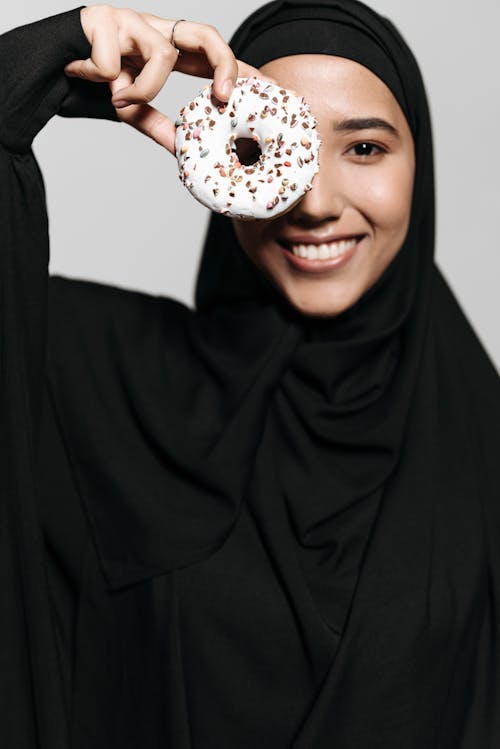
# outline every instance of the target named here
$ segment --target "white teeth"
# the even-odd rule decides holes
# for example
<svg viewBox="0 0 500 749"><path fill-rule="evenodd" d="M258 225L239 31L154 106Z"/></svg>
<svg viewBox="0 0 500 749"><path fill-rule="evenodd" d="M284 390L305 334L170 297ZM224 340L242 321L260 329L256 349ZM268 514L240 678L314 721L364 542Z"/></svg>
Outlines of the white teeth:
<svg viewBox="0 0 500 749"><path fill-rule="evenodd" d="M348 240L343 240L329 244L311 245L298 244L291 247L294 255L311 260L320 259L331 259L350 250L356 243L357 239L352 239Z"/></svg>

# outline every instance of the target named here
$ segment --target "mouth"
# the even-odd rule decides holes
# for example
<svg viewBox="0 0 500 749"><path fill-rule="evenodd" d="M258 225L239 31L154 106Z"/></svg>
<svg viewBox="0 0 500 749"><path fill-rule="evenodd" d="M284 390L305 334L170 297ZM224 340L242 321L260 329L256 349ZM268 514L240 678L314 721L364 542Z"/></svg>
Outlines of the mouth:
<svg viewBox="0 0 500 749"><path fill-rule="evenodd" d="M330 269L345 265L354 255L360 243L366 235L347 235L337 238L333 241L321 243L292 242L285 240L277 240L290 264L295 268L303 271L320 273Z"/></svg>

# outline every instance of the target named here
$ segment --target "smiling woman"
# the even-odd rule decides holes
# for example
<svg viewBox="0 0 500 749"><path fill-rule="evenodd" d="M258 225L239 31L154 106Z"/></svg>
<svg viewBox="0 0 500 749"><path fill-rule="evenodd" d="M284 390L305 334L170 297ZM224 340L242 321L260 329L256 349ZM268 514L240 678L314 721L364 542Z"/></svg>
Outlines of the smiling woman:
<svg viewBox="0 0 500 749"><path fill-rule="evenodd" d="M425 90L416 59L394 26L358 0L273 0L244 20L227 46L215 27L102 5L77 8L10 31L0 37L0 225L4 234L0 263L0 482L0 746L9 749L497 749L500 744L500 480L500 382L490 361L434 261L434 195L432 134ZM299 203L274 219L243 222L212 212L196 284L196 309L171 299L47 274L49 236L43 177L32 150L32 139L55 114L128 123L173 154L174 123L149 103L174 71L211 77L219 100L241 75L267 75L304 96L317 117L321 140L318 177Z"/></svg>
<svg viewBox="0 0 500 749"><path fill-rule="evenodd" d="M405 117L395 97L384 82L362 64L341 57L322 55L296 55L278 58L260 67L262 73L278 80L286 88L295 90L309 102L318 121L318 131L322 141L320 149L320 173L314 178L313 188L292 211L268 222L249 222L233 219L235 232L242 247L252 260L298 310L308 315L333 316L352 306L377 280L402 246L409 226L415 165L413 137Z"/></svg>

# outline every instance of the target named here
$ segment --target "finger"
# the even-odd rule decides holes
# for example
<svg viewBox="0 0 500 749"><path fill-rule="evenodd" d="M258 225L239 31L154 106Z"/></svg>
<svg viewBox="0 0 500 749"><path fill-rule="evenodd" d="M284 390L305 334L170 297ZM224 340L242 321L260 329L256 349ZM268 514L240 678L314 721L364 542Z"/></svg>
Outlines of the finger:
<svg viewBox="0 0 500 749"><path fill-rule="evenodd" d="M177 60L177 53L173 46L169 44L161 34L144 21L137 14L132 31L132 38L142 57L146 61L142 70L132 83L114 94L114 100L125 100L135 103L147 103L155 97L165 83Z"/></svg>
<svg viewBox="0 0 500 749"><path fill-rule="evenodd" d="M213 78L213 68L209 63L206 56L199 53L199 47L194 47L195 51L190 51L187 47L188 43L184 38L178 39L178 33L179 26L176 30L176 43L181 49L181 53L176 62L173 69L183 73L199 77ZM140 14L143 20L144 20L156 29L168 40L170 39L172 27L175 22L147 13L141 12ZM238 68L237 77L250 77L254 75L260 79L269 82L278 83L274 78L264 75L256 68L237 59L236 61ZM192 22L183 20L182 25ZM232 56L232 52L227 44L226 46Z"/></svg>
<svg viewBox="0 0 500 749"><path fill-rule="evenodd" d="M64 71L69 77L79 77L98 82L114 80L119 75L121 67L121 58L118 34L116 24L110 21L106 23L96 27L92 42L91 57L85 60L75 60L65 66Z"/></svg>
<svg viewBox="0 0 500 749"><path fill-rule="evenodd" d="M175 155L175 135L176 129L172 122L155 108L148 104L130 104L127 106L117 109L117 114L120 119L149 137ZM128 68L124 68L117 79L109 83L112 93L119 90L132 83L135 75L135 70Z"/></svg>
<svg viewBox="0 0 500 749"><path fill-rule="evenodd" d="M133 127L165 148L173 155L175 155L175 139L176 129L174 123L150 104L131 104L120 109L119 114L120 119Z"/></svg>
<svg viewBox="0 0 500 749"><path fill-rule="evenodd" d="M213 70L205 56L203 55L183 51L173 68L177 72L181 72L188 75L205 78L213 78ZM237 78L248 78L254 76L258 77L261 81L270 82L279 85L277 80L269 76L262 73L255 67L236 59L238 69Z"/></svg>
<svg viewBox="0 0 500 749"><path fill-rule="evenodd" d="M176 45L182 51L179 59L180 67L176 64L175 70L182 69L184 51L197 53L204 52L211 71L208 77L214 76L214 94L222 101L227 101L236 82L238 71L236 59L230 48L215 27L188 21L184 21L176 26L175 37ZM231 85L230 90L225 90L223 86L228 79Z"/></svg>
<svg viewBox="0 0 500 749"><path fill-rule="evenodd" d="M135 71L127 66L123 68L117 78L109 82L109 87L113 96L118 91L132 84L135 78Z"/></svg>
<svg viewBox="0 0 500 749"><path fill-rule="evenodd" d="M262 73L259 69L252 66L240 60L237 60L238 68L238 76L241 77L246 77L244 78L255 76L261 80L279 85L279 82L274 78L268 75Z"/></svg>

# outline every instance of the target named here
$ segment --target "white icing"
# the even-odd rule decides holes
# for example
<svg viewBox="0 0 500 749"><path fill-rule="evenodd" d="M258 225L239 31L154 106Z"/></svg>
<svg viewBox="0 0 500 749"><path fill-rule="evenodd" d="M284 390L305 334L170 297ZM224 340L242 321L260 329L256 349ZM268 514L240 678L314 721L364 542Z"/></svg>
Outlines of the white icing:
<svg viewBox="0 0 500 749"><path fill-rule="evenodd" d="M245 219L260 219L274 217L290 209L311 187L314 176L319 170L318 158L320 141L317 131L317 122L304 98L278 86L253 77L239 79L226 106L213 97L212 84L205 86L196 98L182 109L176 124L175 148L179 167L179 177L190 192L199 202L216 212ZM234 142L238 138L251 138L256 135L262 153L257 163L250 165L239 164Z"/></svg>

